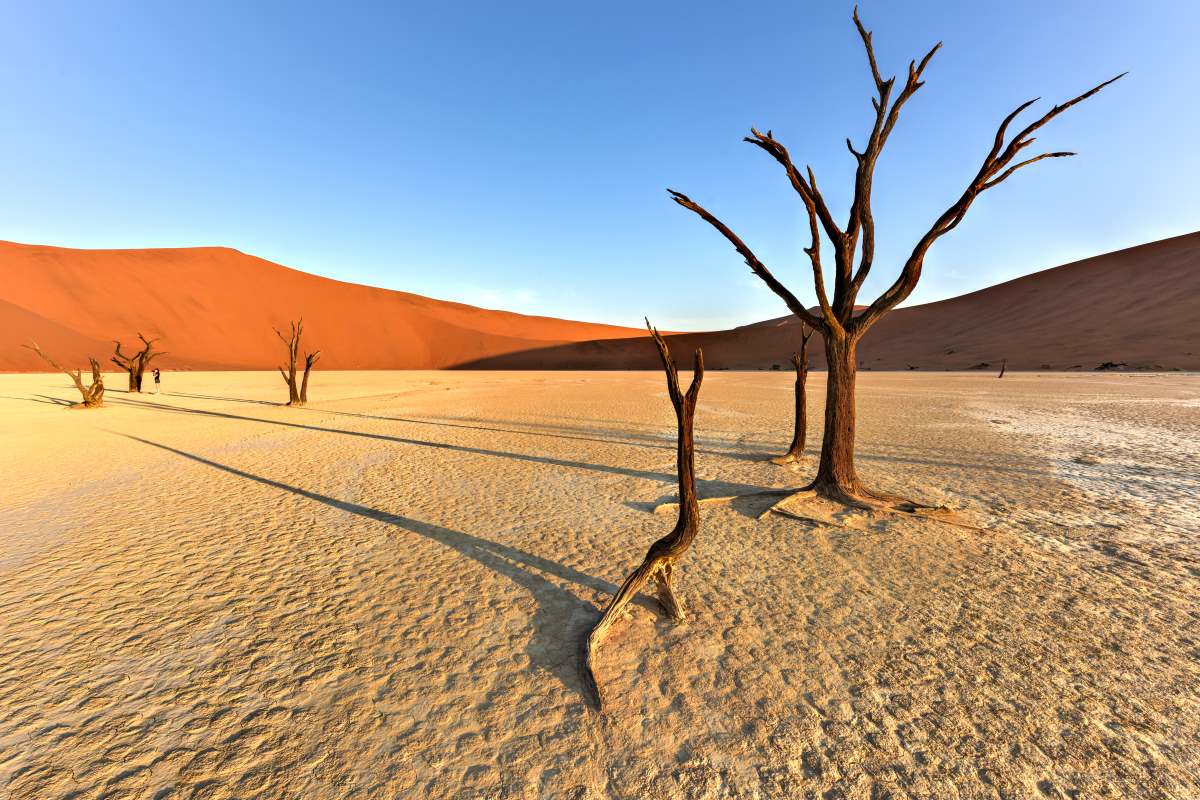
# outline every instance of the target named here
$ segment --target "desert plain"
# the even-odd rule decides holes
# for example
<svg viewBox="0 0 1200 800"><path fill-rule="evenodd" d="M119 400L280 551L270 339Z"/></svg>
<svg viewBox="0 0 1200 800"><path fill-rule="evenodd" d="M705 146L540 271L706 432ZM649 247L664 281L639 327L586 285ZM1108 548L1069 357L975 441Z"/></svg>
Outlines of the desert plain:
<svg viewBox="0 0 1200 800"><path fill-rule="evenodd" d="M860 373L858 469L874 487L950 507L960 523L840 511L805 521L764 511L762 499L704 508L700 534L676 573L689 619L670 625L647 597L612 633L596 663L607 704L594 711L581 680L581 641L624 576L675 520L652 509L675 494L675 424L661 372L317 372L308 408L283 408L280 376L266 372L165 372L163 395L128 395L114 374L103 410L66 410L74 391L62 374L0 374L0 798L32 798L1197 798L1200 788L1200 380L1193 374ZM768 463L791 438L792 380L788 372L709 372L696 415L698 491L702 497L801 484L813 473L825 374L812 373L808 460L792 469Z"/></svg>

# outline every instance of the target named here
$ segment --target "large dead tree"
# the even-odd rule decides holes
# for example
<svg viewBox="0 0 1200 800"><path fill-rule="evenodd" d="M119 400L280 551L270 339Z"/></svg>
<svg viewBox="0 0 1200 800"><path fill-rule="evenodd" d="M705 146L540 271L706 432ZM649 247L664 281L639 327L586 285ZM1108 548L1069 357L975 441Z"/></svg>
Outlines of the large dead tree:
<svg viewBox="0 0 1200 800"><path fill-rule="evenodd" d="M92 381L90 386L85 386L82 379L81 370L77 369L73 371L67 369L62 366L40 348L35 341L23 346L34 352L58 371L62 372L71 378L82 398L80 403L71 405L76 408L95 408L103 405L103 397L105 390L99 364L95 358L89 357L92 374Z"/></svg>
<svg viewBox="0 0 1200 800"><path fill-rule="evenodd" d="M598 708L602 706L602 696L595 677L593 660L600 644L623 611L649 580L655 579L658 599L665 614L674 621L682 621L685 616L682 604L675 593L672 581L674 565L689 548L699 529L699 509L695 486L693 424L696 404L704 373L703 352L699 349L695 350L693 378L686 394L681 392L677 369L664 339L647 319L647 326L657 346L667 379L668 392L677 418L677 467L680 497L678 521L671 532L652 544L640 566L628 576L587 638L585 646L586 677Z"/></svg>
<svg viewBox="0 0 1200 800"><path fill-rule="evenodd" d="M785 465L802 460L806 439L807 415L806 383L808 372L808 343L814 331L801 322L801 344L799 352L793 352L792 361L796 372L795 389L795 423L793 439L787 453L771 460L776 464Z"/></svg>
<svg viewBox="0 0 1200 800"><path fill-rule="evenodd" d="M1122 74L1054 107L1010 136L1009 127L1037 98L1021 104L1002 120L979 170L960 195L920 237L893 283L860 313L855 313L856 298L873 267L875 252L875 224L872 215L872 184L876 163L905 105L923 85L922 75L941 44L937 44L919 61L910 62L906 79L897 92L896 77L883 79L876 62L871 33L864 28L855 9L853 20L864 45L875 88L873 125L860 151L849 138L846 144L857 165L852 200L847 221L840 226L826 203L811 167L798 168L786 147L768 132L754 130L744 140L763 150L780 164L807 211L811 244L804 249L811 263L819 312L811 312L767 268L744 241L719 219L683 193L669 190L675 202L701 217L732 244L755 274L773 290L796 316L822 334L828 366L824 431L817 476L806 490L820 497L859 505L875 501L896 502L871 491L861 482L854 466L856 349L861 338L877 321L910 295L921 277L924 260L934 242L957 227L979 195L1005 181L1018 170L1043 160L1074 155L1069 152L1046 152L1026 158L1019 158L1035 140L1033 134L1056 117L1118 79ZM832 244L834 288L832 299L827 292L822 259L822 235Z"/></svg>
<svg viewBox="0 0 1200 800"><path fill-rule="evenodd" d="M153 345L162 338L148 339L139 332L137 336L142 341L142 349L131 355L122 352L122 343L118 340L114 340L115 352L111 361L125 371L128 375L128 391L132 393L140 393L142 389L143 375L153 359L167 354L160 351L154 351Z"/></svg>
<svg viewBox="0 0 1200 800"><path fill-rule="evenodd" d="M273 330L288 349L288 359L285 365L279 367L279 371L289 389L289 399L287 405L292 406L302 406L308 402L307 391L311 369L320 357L320 350L305 354L305 365L301 381L297 383L297 362L299 355L300 342L303 330L303 318L298 321L290 323L290 334L286 336L277 328Z"/></svg>

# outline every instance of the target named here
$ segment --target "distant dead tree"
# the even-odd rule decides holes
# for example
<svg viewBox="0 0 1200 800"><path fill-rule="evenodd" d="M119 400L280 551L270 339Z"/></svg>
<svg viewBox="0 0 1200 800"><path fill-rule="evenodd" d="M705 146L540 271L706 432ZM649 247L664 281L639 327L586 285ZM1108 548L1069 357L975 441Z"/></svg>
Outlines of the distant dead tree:
<svg viewBox="0 0 1200 800"><path fill-rule="evenodd" d="M801 322L801 343L800 352L792 354L792 362L796 370L795 393L795 425L793 438L788 451L785 455L771 459L775 464L785 465L802 459L806 441L807 416L806 383L808 372L808 343L814 331Z"/></svg>
<svg viewBox="0 0 1200 800"><path fill-rule="evenodd" d="M864 45L875 88L873 124L861 151L847 138L847 147L857 163L852 201L847 221L839 227L818 186L811 166L801 172L784 145L772 136L753 128L745 140L766 152L780 164L807 211L811 244L805 250L811 262L819 312L811 312L768 269L736 233L706 209L682 193L668 190L675 202L698 215L734 245L752 271L771 288L797 317L822 333L828 367L824 432L816 478L804 492L843 503L878 508L881 501L894 508L899 499L882 495L865 487L854 468L856 349L861 338L877 321L910 295L920 279L926 255L935 241L958 226L978 196L1001 183L1020 169L1046 159L1074 155L1069 152L1045 152L1019 161L1018 156L1035 141L1032 134L1056 117L1123 76L1119 75L1053 108L1009 138L1008 129L1017 116L1037 100L1022 103L1001 122L979 170L960 195L917 241L895 281L860 313L855 314L856 297L871 271L875 254L875 231L872 213L872 188L875 166L905 104L923 86L922 75L940 44L935 45L919 62L910 62L906 80L895 96L896 77L884 79L878 68L870 34L854 11L853 20ZM832 301L827 294L821 257L822 232L832 245L834 284Z"/></svg>
<svg viewBox="0 0 1200 800"><path fill-rule="evenodd" d="M695 350L693 378L686 394L681 393L677 369L664 339L647 319L647 327L656 343L667 379L667 387L677 420L677 467L680 499L678 521L671 532L651 545L641 565L628 576L587 638L585 648L586 679L599 708L603 702L594 671L593 659L600 644L622 612L651 578L656 581L658 599L665 614L675 622L683 621L685 614L682 605L675 593L672 582L674 565L689 548L699 529L699 509L695 486L693 423L696 404L704 373L702 349Z"/></svg>
<svg viewBox="0 0 1200 800"><path fill-rule="evenodd" d="M1005 373L1006 367L1006 358L1002 362L1002 366L998 376L998 378L1003 378Z"/></svg>
<svg viewBox="0 0 1200 800"><path fill-rule="evenodd" d="M81 371L77 369L73 372L63 367L40 348L36 342L23 346L34 352L53 367L69 376L73 381L82 398L81 402L72 406L79 408L95 408L103 405L103 397L105 389L98 361L94 357L89 357L92 374L92 382L90 386L84 386Z"/></svg>
<svg viewBox="0 0 1200 800"><path fill-rule="evenodd" d="M143 374L153 359L166 354L165 352L153 351L153 345L162 338L148 339L139 332L137 336L142 341L142 349L131 355L123 354L120 340L114 340L115 352L111 361L125 371L128 375L128 391L132 393L141 393Z"/></svg>
<svg viewBox="0 0 1200 800"><path fill-rule="evenodd" d="M289 389L289 406L299 406L304 405L308 402L307 391L311 369L320 357L320 350L305 354L305 365L301 382L297 386L297 362L301 337L303 330L303 318L298 321L290 323L290 336L285 336L278 328L274 329L277 335L288 349L288 360L285 366L280 366L279 370Z"/></svg>
<svg viewBox="0 0 1200 800"><path fill-rule="evenodd" d="M320 351L310 352L305 354L305 368L303 374L300 390L300 403L305 404L308 402L307 391L310 373L313 366L319 359L320 355Z"/></svg>

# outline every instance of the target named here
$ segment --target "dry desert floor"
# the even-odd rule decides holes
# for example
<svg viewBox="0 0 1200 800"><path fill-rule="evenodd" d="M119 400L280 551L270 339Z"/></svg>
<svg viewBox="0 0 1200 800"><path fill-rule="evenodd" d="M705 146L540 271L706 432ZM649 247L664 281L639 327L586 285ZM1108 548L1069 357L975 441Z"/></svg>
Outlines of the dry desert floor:
<svg viewBox="0 0 1200 800"><path fill-rule="evenodd" d="M166 373L166 395L128 395L113 374L106 409L74 412L60 404L74 393L63 375L0 375L0 798L1200 798L1200 376L1113 374L861 374L859 470L875 487L948 506L973 528L914 518L835 513L821 524L761 513L763 499L704 509L702 531L677 572L690 619L672 627L646 601L616 628L597 661L607 709L592 711L580 675L581 640L618 583L674 520L650 510L675 492L674 421L661 373L314 372L309 408L281 408L282 382L272 373ZM788 373L709 373L696 418L700 496L800 484L812 470L767 464L791 436L792 378ZM819 442L823 374L812 375L812 442Z"/></svg>

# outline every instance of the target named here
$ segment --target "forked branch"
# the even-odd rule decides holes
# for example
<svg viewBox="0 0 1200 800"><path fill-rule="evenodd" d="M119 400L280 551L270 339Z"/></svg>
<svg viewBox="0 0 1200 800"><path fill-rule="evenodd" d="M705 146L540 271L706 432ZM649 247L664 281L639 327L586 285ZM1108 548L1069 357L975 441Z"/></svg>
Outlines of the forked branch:
<svg viewBox="0 0 1200 800"><path fill-rule="evenodd" d="M1036 140L1031 134L1068 109L1089 98L1128 73L1122 73L1061 104L1056 105L1008 140L1007 133L1009 126L1026 109L1036 102L1037 98L1023 103L1004 118L998 127L992 147L976 175L957 200L944 211L917 243L895 282L882 294L855 320L854 329L860 335L882 316L909 296L920 279L924 259L929 249L936 240L955 228L962 220L975 200L981 193L998 185L1022 168L1046 159L1068 157L1075 154L1068 151L1048 152L1014 163L1017 155Z"/></svg>
<svg viewBox="0 0 1200 800"><path fill-rule="evenodd" d="M775 293L781 298L792 312L813 327L825 330L826 324L823 319L813 314L780 282L774 276L752 251L730 228L699 204L684 194L668 189L669 194L676 203L696 214L723 235L743 257L750 268ZM828 305L828 301L824 301L823 308Z"/></svg>

